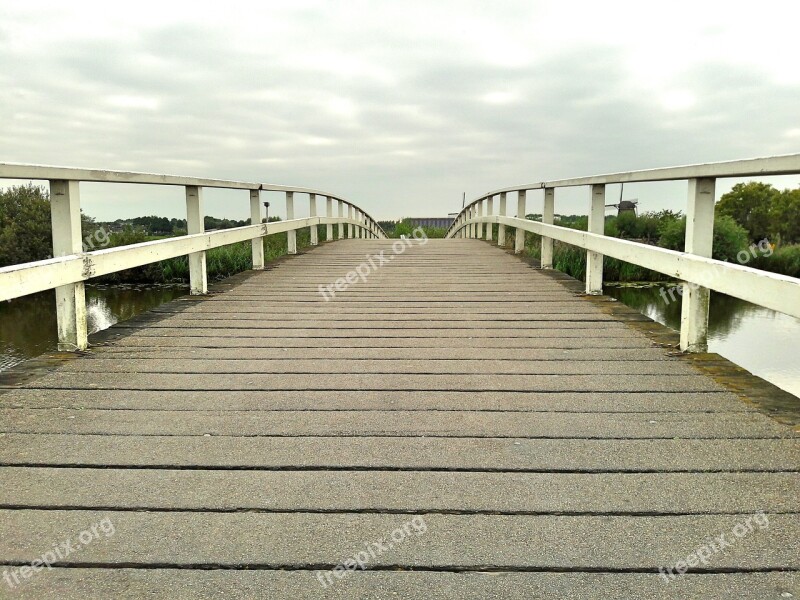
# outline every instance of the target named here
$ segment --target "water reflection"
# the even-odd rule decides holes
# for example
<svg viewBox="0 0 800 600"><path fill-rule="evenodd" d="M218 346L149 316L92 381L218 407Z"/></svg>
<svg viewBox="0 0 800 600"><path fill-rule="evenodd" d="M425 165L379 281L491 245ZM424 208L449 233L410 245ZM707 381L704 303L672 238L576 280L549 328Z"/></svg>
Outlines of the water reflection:
<svg viewBox="0 0 800 600"><path fill-rule="evenodd" d="M56 349L57 345L55 306L55 295L52 290L5 302L0 302L0 370L6 369L22 361ZM116 323L127 319L187 293L186 286L86 286L88 324L89 332L93 333L107 328Z"/></svg>
<svg viewBox="0 0 800 600"><path fill-rule="evenodd" d="M709 320L709 351L717 353L800 398L800 324L800 320L726 295L712 292ZM677 330L680 326L681 305L679 296L675 294L676 301L667 303L661 295L658 287L648 286L643 287L609 286L605 292L660 323Z"/></svg>

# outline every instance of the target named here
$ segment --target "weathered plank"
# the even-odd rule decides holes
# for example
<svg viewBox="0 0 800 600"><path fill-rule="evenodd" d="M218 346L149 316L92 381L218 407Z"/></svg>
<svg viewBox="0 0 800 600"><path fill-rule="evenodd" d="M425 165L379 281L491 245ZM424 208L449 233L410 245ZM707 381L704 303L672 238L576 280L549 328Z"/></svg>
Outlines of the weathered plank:
<svg viewBox="0 0 800 600"><path fill-rule="evenodd" d="M159 598L380 597L770 598L797 592L800 458L796 436L645 335L640 314L601 309L611 301L582 298L574 285L546 276L494 247L472 240L435 241L413 246L327 302L319 292L373 254L392 252L392 241L350 240L325 245L219 287L212 296L184 298L110 329L88 355L67 360L33 380L0 393L0 568L14 570L107 517L116 530L9 591L20 598L145 597ZM426 529L372 559L368 569L323 586L317 575L417 517L424 518ZM669 583L657 573L749 519L751 529L732 546ZM754 526L754 513L767 511L768 526Z"/></svg>

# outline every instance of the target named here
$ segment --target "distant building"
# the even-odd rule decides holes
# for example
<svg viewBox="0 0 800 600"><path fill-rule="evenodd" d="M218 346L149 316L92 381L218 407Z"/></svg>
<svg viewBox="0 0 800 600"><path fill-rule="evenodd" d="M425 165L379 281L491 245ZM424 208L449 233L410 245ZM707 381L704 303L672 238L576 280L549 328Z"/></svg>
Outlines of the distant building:
<svg viewBox="0 0 800 600"><path fill-rule="evenodd" d="M431 217L419 218L409 217L404 219L405 220L416 226L439 228L448 228L454 219L447 217L441 218Z"/></svg>

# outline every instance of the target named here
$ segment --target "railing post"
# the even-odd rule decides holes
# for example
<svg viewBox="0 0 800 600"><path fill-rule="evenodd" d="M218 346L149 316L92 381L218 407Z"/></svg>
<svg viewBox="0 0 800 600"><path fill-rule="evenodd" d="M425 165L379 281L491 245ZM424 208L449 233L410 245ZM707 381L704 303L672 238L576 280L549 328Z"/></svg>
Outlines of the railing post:
<svg viewBox="0 0 800 600"><path fill-rule="evenodd" d="M588 232L600 235L604 235L605 213L605 184L595 184L591 186L591 205L588 217ZM598 253L587 251L586 282L585 293L594 295L602 294L603 285L603 255Z"/></svg>
<svg viewBox="0 0 800 600"><path fill-rule="evenodd" d="M348 223L347 234L349 239L354 239L354 226L352 222ZM353 220L354 218L354 209L353 205L348 204L348 219Z"/></svg>
<svg viewBox="0 0 800 600"><path fill-rule="evenodd" d="M505 247L506 237L506 226L501 223L498 227L498 246ZM506 192L502 192L500 195L499 204L499 216L506 216L506 209Z"/></svg>
<svg viewBox="0 0 800 600"><path fill-rule="evenodd" d="M714 209L715 195L715 178L710 178L689 179L685 242L685 252L705 257L711 257L713 246ZM710 290L705 287L681 282L682 292L681 324L680 333L680 350L690 352L706 352L709 314Z"/></svg>
<svg viewBox="0 0 800 600"><path fill-rule="evenodd" d="M518 190L518 197L517 218L525 220L526 216L526 202L527 190ZM524 250L525 244L525 237L526 233L524 229L516 228L515 237L515 253L520 253Z"/></svg>
<svg viewBox="0 0 800 600"><path fill-rule="evenodd" d="M309 194L309 217L317 217L317 211L316 194ZM310 244L314 246L318 245L318 227L316 223L309 226L310 238Z"/></svg>
<svg viewBox="0 0 800 600"><path fill-rule="evenodd" d="M54 180L50 182L50 201L52 229L53 257L83 253L80 208L79 181ZM58 336L58 350L62 351L85 350L88 346L87 320L84 282L55 287Z"/></svg>
<svg viewBox="0 0 800 600"><path fill-rule="evenodd" d="M333 216L333 211L332 200L330 197L326 197L326 215L329 219ZM333 226L330 222L326 226L326 241L331 241L333 238Z"/></svg>
<svg viewBox="0 0 800 600"><path fill-rule="evenodd" d="M262 236L252 240L252 268L255 270L263 269L265 265L263 240ZM260 225L262 221L261 213L260 190L250 190L250 201L251 225Z"/></svg>
<svg viewBox="0 0 800 600"><path fill-rule="evenodd" d="M296 230L287 231L287 250L288 254L297 254L296 234ZM290 191L286 191L286 204L287 220L291 220L294 219L294 193Z"/></svg>
<svg viewBox="0 0 800 600"><path fill-rule="evenodd" d="M486 204L487 208L486 213L487 216L491 216L493 213L493 196L488 196L486 200ZM490 242L493 238L493 226L490 222L486 224L486 230L485 239Z"/></svg>
<svg viewBox="0 0 800 600"><path fill-rule="evenodd" d="M541 259L540 264L543 269L553 269L553 250L554 246L553 239L543 234L541 242ZM554 222L554 188L545 188L544 193L544 201L542 219L542 223L552 225Z"/></svg>
<svg viewBox="0 0 800 600"><path fill-rule="evenodd" d="M480 199L476 204L476 217L482 217L484 213L484 199ZM483 223L476 223L476 238L479 239L483 238Z"/></svg>
<svg viewBox="0 0 800 600"><path fill-rule="evenodd" d="M187 234L196 234L204 232L204 215L202 203L202 188L197 186L186 186ZM190 274L190 294L195 295L207 294L206 251L188 254L188 258Z"/></svg>
<svg viewBox="0 0 800 600"><path fill-rule="evenodd" d="M344 204L342 200L338 200L338 216L340 219L344 217ZM338 239L344 239L344 225L341 221L338 224Z"/></svg>
<svg viewBox="0 0 800 600"><path fill-rule="evenodd" d="M470 223L469 228L469 238L475 238L476 227L475 223ZM472 220L475 215L476 205L474 204L468 208L469 219Z"/></svg>

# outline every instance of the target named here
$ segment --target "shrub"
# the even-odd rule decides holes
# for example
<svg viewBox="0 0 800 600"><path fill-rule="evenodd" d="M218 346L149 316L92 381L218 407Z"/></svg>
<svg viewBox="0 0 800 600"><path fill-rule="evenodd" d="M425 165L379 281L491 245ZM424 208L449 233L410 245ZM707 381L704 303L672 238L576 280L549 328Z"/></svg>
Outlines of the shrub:
<svg viewBox="0 0 800 600"><path fill-rule="evenodd" d="M718 260L735 261L737 253L743 249L747 249L750 243L748 232L729 216L720 215L715 218L712 257ZM665 248L684 252L685 245L686 217L677 220L666 222L661 231L661 236L659 240L659 245Z"/></svg>
<svg viewBox="0 0 800 600"><path fill-rule="evenodd" d="M788 276L800 278L800 245L792 245L774 248L771 256L757 254L747 266L772 272L788 275Z"/></svg>
<svg viewBox="0 0 800 600"><path fill-rule="evenodd" d="M45 259L52 256L52 241L49 194L46 188L29 184L25 186L14 186L6 190L0 191L0 267Z"/></svg>

